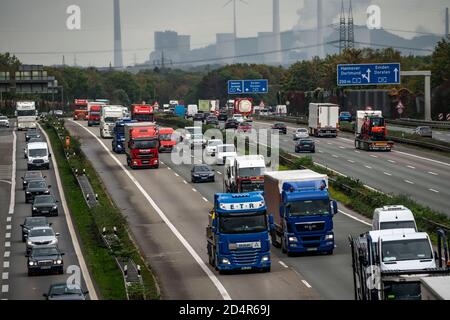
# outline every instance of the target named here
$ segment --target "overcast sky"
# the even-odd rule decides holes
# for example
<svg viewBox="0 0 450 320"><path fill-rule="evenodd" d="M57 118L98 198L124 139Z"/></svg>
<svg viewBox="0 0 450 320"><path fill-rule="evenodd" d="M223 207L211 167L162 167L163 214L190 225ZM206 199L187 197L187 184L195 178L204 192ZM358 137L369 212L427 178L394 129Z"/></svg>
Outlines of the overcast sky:
<svg viewBox="0 0 450 320"><path fill-rule="evenodd" d="M107 66L113 59L113 0L0 0L0 52L15 52L24 63L60 64L64 53L67 64L73 64L75 52L78 64L85 65ZM215 42L215 33L232 32L233 26L232 4L223 7L228 0L121 0L122 35L124 54L124 63L128 65L133 64L135 58L138 63L144 62L154 47L154 31L171 30L191 35L191 47L196 48ZM450 5L450 0L353 0L355 24L366 24L366 9L370 2L380 5L382 12L382 26L388 29L403 30L409 32L393 32L407 38L414 37L414 31L444 34L444 8ZM247 0L243 3L238 1L238 36L255 36L258 31L272 31L272 0ZM281 30L289 30L295 27L304 29L316 26L315 14L316 0L280 0ZM68 30L66 26L67 15L66 10L69 5L78 5L81 9L81 30ZM324 0L324 25L334 23L340 11L340 0Z"/></svg>

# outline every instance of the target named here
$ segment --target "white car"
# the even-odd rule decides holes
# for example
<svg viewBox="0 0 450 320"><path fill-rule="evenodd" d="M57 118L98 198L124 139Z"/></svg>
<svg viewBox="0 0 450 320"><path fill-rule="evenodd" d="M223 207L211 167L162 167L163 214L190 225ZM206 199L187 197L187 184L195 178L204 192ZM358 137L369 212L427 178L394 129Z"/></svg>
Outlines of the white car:
<svg viewBox="0 0 450 320"><path fill-rule="evenodd" d="M299 139L308 138L309 136L308 129L304 128L297 128L293 135L293 139L295 140Z"/></svg>
<svg viewBox="0 0 450 320"><path fill-rule="evenodd" d="M244 122L244 117L240 114L234 114L232 118L239 122L240 123Z"/></svg>
<svg viewBox="0 0 450 320"><path fill-rule="evenodd" d="M5 116L0 116L0 127L7 127L9 128L10 124L9 126L9 121L7 117Z"/></svg>
<svg viewBox="0 0 450 320"><path fill-rule="evenodd" d="M224 165L226 161L227 158L232 157L236 157L237 155L236 149L234 145L235 144L223 144L217 146L217 151L215 155L217 165Z"/></svg>
<svg viewBox="0 0 450 320"><path fill-rule="evenodd" d="M194 135L193 133L189 139L187 139L187 143L189 144L191 149L193 149L197 146L201 146L203 149L205 146L206 142L202 134L195 133Z"/></svg>
<svg viewBox="0 0 450 320"><path fill-rule="evenodd" d="M223 144L223 141L219 139L211 139L207 141L206 147L206 151L207 155L211 156L215 156L215 154L217 150L217 146Z"/></svg>
<svg viewBox="0 0 450 320"><path fill-rule="evenodd" d="M29 230L28 237L26 243L26 248L27 254L34 248L40 247L57 246L58 244L58 239L59 233L55 233L51 227L37 227Z"/></svg>

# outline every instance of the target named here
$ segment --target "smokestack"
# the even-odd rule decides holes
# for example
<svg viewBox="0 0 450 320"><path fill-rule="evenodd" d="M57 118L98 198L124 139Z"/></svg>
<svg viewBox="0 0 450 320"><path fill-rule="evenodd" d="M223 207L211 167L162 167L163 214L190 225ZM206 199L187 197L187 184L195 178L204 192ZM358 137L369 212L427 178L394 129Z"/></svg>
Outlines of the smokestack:
<svg viewBox="0 0 450 320"><path fill-rule="evenodd" d="M122 68L123 66L122 50L121 33L120 11L120 0L114 0L114 67L117 68Z"/></svg>
<svg viewBox="0 0 450 320"><path fill-rule="evenodd" d="M450 28L449 13L449 9L447 6L446 10L445 19L445 37L448 39L450 39Z"/></svg>
<svg viewBox="0 0 450 320"><path fill-rule="evenodd" d="M322 27L323 13L323 4L322 0L317 0L317 43L318 45L317 50L317 54L319 57L323 57L324 53L324 47L325 46L321 45L323 42L323 31Z"/></svg>
<svg viewBox="0 0 450 320"><path fill-rule="evenodd" d="M273 0L273 31L274 43L273 50L274 50L278 51L273 55L274 60L273 62L277 64L281 64L282 62L281 46L280 25L280 7L279 0Z"/></svg>

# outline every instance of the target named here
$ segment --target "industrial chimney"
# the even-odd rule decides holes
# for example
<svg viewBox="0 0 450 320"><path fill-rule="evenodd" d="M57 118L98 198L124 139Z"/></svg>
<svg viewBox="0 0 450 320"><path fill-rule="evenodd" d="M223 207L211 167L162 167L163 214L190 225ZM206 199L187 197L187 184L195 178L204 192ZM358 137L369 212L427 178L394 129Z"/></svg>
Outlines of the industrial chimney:
<svg viewBox="0 0 450 320"><path fill-rule="evenodd" d="M323 38L323 28L322 30L323 24L323 1L321 0L317 0L317 46L318 44L317 50L317 54L320 58L324 56L324 45L322 45L324 39Z"/></svg>
<svg viewBox="0 0 450 320"><path fill-rule="evenodd" d="M123 66L122 50L121 33L120 11L120 0L114 0L114 67L117 68L122 68Z"/></svg>
<svg viewBox="0 0 450 320"><path fill-rule="evenodd" d="M273 50L278 52L276 52L273 56L273 62L276 64L281 64L282 62L281 45L280 24L280 7L279 0L273 0L273 35L274 43Z"/></svg>
<svg viewBox="0 0 450 320"><path fill-rule="evenodd" d="M449 13L449 9L447 6L445 16L445 37L450 40L450 28Z"/></svg>

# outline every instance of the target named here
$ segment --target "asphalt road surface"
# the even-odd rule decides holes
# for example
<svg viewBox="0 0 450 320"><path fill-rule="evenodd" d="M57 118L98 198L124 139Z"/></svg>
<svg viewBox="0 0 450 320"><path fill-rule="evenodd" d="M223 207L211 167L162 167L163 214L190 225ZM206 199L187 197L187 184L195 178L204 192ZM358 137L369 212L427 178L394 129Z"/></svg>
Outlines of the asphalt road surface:
<svg viewBox="0 0 450 320"><path fill-rule="evenodd" d="M432 129L432 138L438 140L450 143L450 131L446 131L442 130ZM389 125L388 123L388 133L390 129L391 130L403 132L412 134L415 129L415 128L399 126Z"/></svg>

